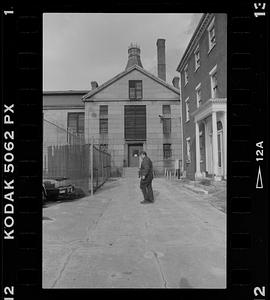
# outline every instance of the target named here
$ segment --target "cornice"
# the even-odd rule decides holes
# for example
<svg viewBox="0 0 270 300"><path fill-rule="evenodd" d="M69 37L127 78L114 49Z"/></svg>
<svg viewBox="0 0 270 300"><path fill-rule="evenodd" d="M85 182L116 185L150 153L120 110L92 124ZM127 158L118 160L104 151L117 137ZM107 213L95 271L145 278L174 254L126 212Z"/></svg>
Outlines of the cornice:
<svg viewBox="0 0 270 300"><path fill-rule="evenodd" d="M196 48L200 39L201 39L202 35L214 16L214 14L212 13L207 13L202 16L202 17L185 51L176 70L180 73L185 66L187 62L187 61L191 54L193 55Z"/></svg>

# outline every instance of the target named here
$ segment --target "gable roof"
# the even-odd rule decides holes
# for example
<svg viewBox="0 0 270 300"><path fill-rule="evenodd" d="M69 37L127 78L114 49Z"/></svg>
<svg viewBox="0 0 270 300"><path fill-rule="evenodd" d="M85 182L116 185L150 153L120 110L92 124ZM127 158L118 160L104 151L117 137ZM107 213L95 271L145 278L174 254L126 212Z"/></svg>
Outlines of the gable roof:
<svg viewBox="0 0 270 300"><path fill-rule="evenodd" d="M174 92L179 95L180 94L180 90L167 83L161 79L150 73L144 69L137 65L133 65L133 66L120 73L104 83L97 88L93 90L92 90L82 97L82 100L85 101L92 96L98 93L102 90L115 82L129 73L136 69L137 70L150 78L155 81Z"/></svg>

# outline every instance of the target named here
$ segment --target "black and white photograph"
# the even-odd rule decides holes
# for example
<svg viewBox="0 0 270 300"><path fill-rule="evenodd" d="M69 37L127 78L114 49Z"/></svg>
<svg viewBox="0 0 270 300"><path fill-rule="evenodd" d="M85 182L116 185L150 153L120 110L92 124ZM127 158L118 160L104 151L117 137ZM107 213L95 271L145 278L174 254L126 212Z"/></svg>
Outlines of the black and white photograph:
<svg viewBox="0 0 270 300"><path fill-rule="evenodd" d="M43 15L43 98L42 243L42 288L47 289L140 288L226 289L227 237L227 14L223 13L45 13Z"/></svg>

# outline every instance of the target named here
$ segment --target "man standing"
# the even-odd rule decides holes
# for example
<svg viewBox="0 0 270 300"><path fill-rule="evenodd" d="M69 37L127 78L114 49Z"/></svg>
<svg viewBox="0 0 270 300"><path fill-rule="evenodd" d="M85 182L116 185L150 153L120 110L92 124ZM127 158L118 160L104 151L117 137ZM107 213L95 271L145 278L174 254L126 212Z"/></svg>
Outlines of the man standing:
<svg viewBox="0 0 270 300"><path fill-rule="evenodd" d="M141 150L140 155L141 161L139 173L139 177L141 178L140 183L140 187L142 191L144 199L141 203L144 204L155 202L154 201L153 191L152 188L153 172L152 161L148 158L146 152Z"/></svg>

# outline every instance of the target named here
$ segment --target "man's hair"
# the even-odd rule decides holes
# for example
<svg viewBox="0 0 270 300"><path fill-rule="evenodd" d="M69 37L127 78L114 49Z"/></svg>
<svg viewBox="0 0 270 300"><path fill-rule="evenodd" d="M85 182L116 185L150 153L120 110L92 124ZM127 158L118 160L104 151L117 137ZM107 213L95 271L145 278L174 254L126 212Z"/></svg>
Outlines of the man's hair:
<svg viewBox="0 0 270 300"><path fill-rule="evenodd" d="M144 151L140 151L139 155L143 155L147 156L147 153Z"/></svg>

